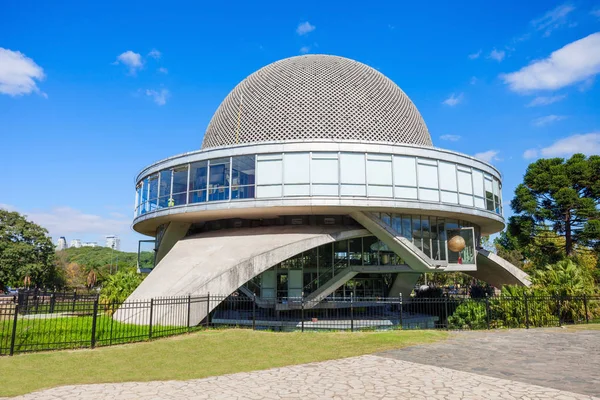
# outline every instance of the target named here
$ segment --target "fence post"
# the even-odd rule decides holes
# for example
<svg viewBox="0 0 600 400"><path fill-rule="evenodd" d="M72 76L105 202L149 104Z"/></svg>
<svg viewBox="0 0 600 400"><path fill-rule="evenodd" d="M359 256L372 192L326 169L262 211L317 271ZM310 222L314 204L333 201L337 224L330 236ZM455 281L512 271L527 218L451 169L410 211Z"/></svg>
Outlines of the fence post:
<svg viewBox="0 0 600 400"><path fill-rule="evenodd" d="M253 293L252 320L252 329L255 330L256 328L256 295L257 294Z"/></svg>
<svg viewBox="0 0 600 400"><path fill-rule="evenodd" d="M97 323L98 303L98 299L94 299L93 310L92 322L91 343L91 349L95 348L96 342L96 327Z"/></svg>
<svg viewBox="0 0 600 400"><path fill-rule="evenodd" d="M529 329L530 325L529 316L529 314L528 297L526 293L524 293L524 297L525 313L525 321L526 329Z"/></svg>
<svg viewBox="0 0 600 400"><path fill-rule="evenodd" d="M51 295L50 299L49 312L50 314L54 313L55 304L56 300L55 293L54 291Z"/></svg>
<svg viewBox="0 0 600 400"><path fill-rule="evenodd" d="M111 311L111 315L110 313L111 319L110 317L111 323L109 340L109 345L112 345L113 335L114 316L115 310L115 302L114 300L110 303ZM122 305L124 304L122 303L121 303Z"/></svg>
<svg viewBox="0 0 600 400"><path fill-rule="evenodd" d="M584 306L585 318L587 324L589 324L588 307L587 301L587 297L585 293L583 296L583 297Z"/></svg>
<svg viewBox="0 0 600 400"><path fill-rule="evenodd" d="M10 351L10 355L11 357L14 353L15 343L16 339L17 323L19 307L19 303L15 303L13 323L11 336Z"/></svg>
<svg viewBox="0 0 600 400"><path fill-rule="evenodd" d="M302 292L301 301L301 332L304 332L304 292Z"/></svg>
<svg viewBox="0 0 600 400"><path fill-rule="evenodd" d="M485 297L486 307L486 316L487 328L489 331L490 327L490 309L489 298L487 294L487 292Z"/></svg>
<svg viewBox="0 0 600 400"><path fill-rule="evenodd" d="M207 301L206 318L206 328L210 327L209 326L210 320L209 322L210 314L210 293L208 293L206 299L207 297Z"/></svg>
<svg viewBox="0 0 600 400"><path fill-rule="evenodd" d="M558 308L557 306L558 314L558 318L559 326L562 326L562 311L561 296L557 296L558 302Z"/></svg>
<svg viewBox="0 0 600 400"><path fill-rule="evenodd" d="M187 316L187 325L188 333L190 330L190 325L191 307L191 294L188 294L188 299Z"/></svg>
<svg viewBox="0 0 600 400"><path fill-rule="evenodd" d="M399 293L399 324L400 330L403 330L403 317L402 312L403 314L403 308L402 293Z"/></svg>
<svg viewBox="0 0 600 400"><path fill-rule="evenodd" d="M153 308L154 300L155 299L151 298L150 302L150 306L149 325L149 339L153 338L152 337L152 333L153 317Z"/></svg>
<svg viewBox="0 0 600 400"><path fill-rule="evenodd" d="M350 310L351 328L351 332L354 332L354 314L353 297L353 293L351 293L350 296Z"/></svg>
<svg viewBox="0 0 600 400"><path fill-rule="evenodd" d="M448 296L447 292L445 298L444 296L445 310L445 320L446 330L449 330L449 325L448 318L449 320L448 300Z"/></svg>
<svg viewBox="0 0 600 400"><path fill-rule="evenodd" d="M74 290L73 295L72 311L73 313L75 312L76 304L77 293L76 290Z"/></svg>

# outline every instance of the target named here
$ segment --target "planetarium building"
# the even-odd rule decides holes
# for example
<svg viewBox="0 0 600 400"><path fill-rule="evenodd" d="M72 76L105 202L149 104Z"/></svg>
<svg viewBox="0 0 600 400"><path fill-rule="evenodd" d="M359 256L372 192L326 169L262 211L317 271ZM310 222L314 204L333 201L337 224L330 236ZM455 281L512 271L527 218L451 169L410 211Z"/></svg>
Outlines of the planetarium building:
<svg viewBox="0 0 600 400"><path fill-rule="evenodd" d="M249 75L228 94L213 116L205 133L201 149L161 160L145 168L137 177L134 230L156 239L140 243L154 251L153 269L129 300L174 296L217 294L222 295L253 296L265 306L285 308L286 300L302 296L314 307L336 296L374 297L409 296L421 274L460 271L499 287L505 284L529 284L527 276L516 267L479 247L480 237L503 230L502 176L494 166L470 156L434 147L424 119L407 95L391 80L366 64L337 56L307 55L277 61ZM201 312L194 315L196 324L207 314Z"/></svg>

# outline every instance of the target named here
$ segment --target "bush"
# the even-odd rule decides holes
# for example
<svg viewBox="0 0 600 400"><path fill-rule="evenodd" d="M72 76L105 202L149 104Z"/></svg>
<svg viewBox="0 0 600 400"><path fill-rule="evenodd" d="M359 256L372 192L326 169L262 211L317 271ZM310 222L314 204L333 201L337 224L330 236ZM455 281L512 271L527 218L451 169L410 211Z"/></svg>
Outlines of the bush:
<svg viewBox="0 0 600 400"><path fill-rule="evenodd" d="M448 327L451 329L483 329L487 328L486 303L483 301L479 301L467 300L469 301L462 302L448 319Z"/></svg>
<svg viewBox="0 0 600 400"><path fill-rule="evenodd" d="M129 270L127 271L120 271L113 275L109 275L104 281L100 294L100 301L108 312L111 304L115 303L119 304L125 301L141 283L143 279L142 275L137 273L135 270Z"/></svg>

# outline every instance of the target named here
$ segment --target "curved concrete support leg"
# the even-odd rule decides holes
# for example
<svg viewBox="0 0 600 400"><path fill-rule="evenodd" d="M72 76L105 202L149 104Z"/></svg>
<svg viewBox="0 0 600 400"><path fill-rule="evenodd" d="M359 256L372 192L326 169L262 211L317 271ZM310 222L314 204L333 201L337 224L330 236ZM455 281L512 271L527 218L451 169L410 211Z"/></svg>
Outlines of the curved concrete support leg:
<svg viewBox="0 0 600 400"><path fill-rule="evenodd" d="M500 288L504 285L513 285L530 286L531 282L529 278L529 275L507 261L495 254L483 249L478 249L477 258L477 271L465 271L465 273L475 278L486 282L493 286Z"/></svg>
<svg viewBox="0 0 600 400"><path fill-rule="evenodd" d="M368 230L345 227L293 226L274 226L257 228L224 230L204 233L188 237L177 242L142 283L126 301L132 301L171 296L203 296L209 293L220 296L228 296L249 280L280 262L302 252L330 242L368 235ZM186 323L186 321L175 321L173 315L184 315L187 311L187 303L176 306L160 306L153 311L152 323L168 325ZM115 313L115 319L124 322L144 324L149 322L149 313L122 308ZM213 310L219 303L212 300L209 308L203 303L192 303L190 325L197 325L206 317L207 309Z"/></svg>
<svg viewBox="0 0 600 400"><path fill-rule="evenodd" d="M403 299L409 299L415 285L419 278L423 274L419 273L398 273L390 289L389 297L397 297L401 294Z"/></svg>
<svg viewBox="0 0 600 400"><path fill-rule="evenodd" d="M156 259L155 261L157 265L159 263L173 247L178 241L184 238L190 227L192 223L178 222L170 222L165 231L157 249Z"/></svg>

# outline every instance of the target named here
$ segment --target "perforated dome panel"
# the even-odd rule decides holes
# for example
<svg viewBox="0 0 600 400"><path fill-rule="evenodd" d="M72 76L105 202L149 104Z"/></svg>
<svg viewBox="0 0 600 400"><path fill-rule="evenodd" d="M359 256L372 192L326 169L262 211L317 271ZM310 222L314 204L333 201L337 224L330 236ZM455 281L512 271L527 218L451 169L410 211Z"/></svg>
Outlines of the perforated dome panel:
<svg viewBox="0 0 600 400"><path fill-rule="evenodd" d="M258 142L311 140L320 139L336 141L341 140L351 140L432 146L432 141L424 121L414 104L402 90L388 78L369 66L347 58L325 55L306 55L280 60L264 67L249 76L235 87L220 105L210 122L204 137L202 149Z"/></svg>

